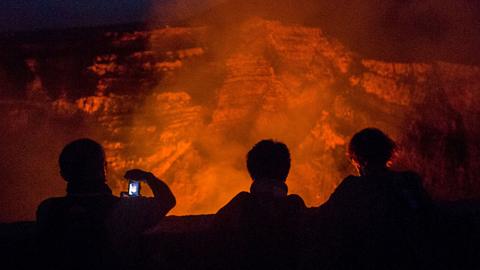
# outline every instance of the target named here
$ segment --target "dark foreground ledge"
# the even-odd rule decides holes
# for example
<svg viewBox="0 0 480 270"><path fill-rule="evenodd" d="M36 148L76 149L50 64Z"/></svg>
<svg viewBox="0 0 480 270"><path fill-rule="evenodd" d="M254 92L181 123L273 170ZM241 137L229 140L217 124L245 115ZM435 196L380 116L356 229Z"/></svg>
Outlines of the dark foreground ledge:
<svg viewBox="0 0 480 270"><path fill-rule="evenodd" d="M144 240L149 254L148 258L150 267L168 269L199 269L211 264L211 260L216 260L215 253L216 244L218 244L218 233L210 228L214 215L196 215L194 216L168 216L154 228L146 232ZM480 228L480 201L458 201L456 202L440 202L436 204L436 220L434 224L438 224L439 232L437 236L444 252L439 260L445 260L445 269L480 269ZM13 270L33 265L31 259L35 257L35 221L21 222L0 224L0 257L4 266L11 265ZM312 212L313 208L307 211Z"/></svg>

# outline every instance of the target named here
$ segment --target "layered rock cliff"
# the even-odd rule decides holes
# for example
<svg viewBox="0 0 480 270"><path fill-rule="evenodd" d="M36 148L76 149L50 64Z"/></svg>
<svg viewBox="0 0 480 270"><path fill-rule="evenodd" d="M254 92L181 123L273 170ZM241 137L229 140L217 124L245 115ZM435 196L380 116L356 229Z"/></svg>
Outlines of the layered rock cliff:
<svg viewBox="0 0 480 270"><path fill-rule="evenodd" d="M7 128L2 140L22 144L10 136L16 132L29 133L35 126L39 131L53 130L57 131L56 148L74 137L91 136L101 141L107 150L110 182L117 193L126 187L121 177L126 169L137 167L151 170L169 183L177 197L176 214L213 213L242 189L248 189L250 182L244 163L245 154L256 141L265 138L273 138L286 142L291 151L293 163L288 183L290 190L304 197L308 205L315 206L325 201L343 177L352 172L345 155L347 143L351 135L362 128L372 126L383 129L398 141L402 147L395 166L417 170L424 176L424 184L434 197L446 200L480 196L477 168L480 151L477 140L480 129L477 124L480 113L480 67L441 62L419 63L394 63L365 59L323 33L321 29L254 18L236 26L226 33L212 27L174 27L149 30L103 33L110 49L82 60L84 65L78 65L79 57L69 56L80 68L87 90L79 93L71 83L59 93L60 86L51 87L54 74L45 72L59 63L68 66L67 56L37 56L19 57L25 64L25 81L22 98L5 92L2 121ZM3 64L3 74L12 74L11 66ZM58 121L73 122L67 131L61 127L68 125ZM49 185L56 186L58 179L51 179ZM3 80L10 81L10 76L3 76ZM53 134L44 140L53 140ZM25 150L24 156L33 155Z"/></svg>

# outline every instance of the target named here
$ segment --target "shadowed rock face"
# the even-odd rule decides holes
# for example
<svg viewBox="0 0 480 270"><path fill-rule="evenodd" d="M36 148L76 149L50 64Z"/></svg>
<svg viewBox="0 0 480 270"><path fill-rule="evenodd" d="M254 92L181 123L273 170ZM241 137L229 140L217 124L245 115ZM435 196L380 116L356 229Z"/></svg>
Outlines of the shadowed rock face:
<svg viewBox="0 0 480 270"><path fill-rule="evenodd" d="M41 199L62 192L55 165L57 155L64 144L73 138L90 136L100 141L106 147L109 165L109 182L117 193L127 186L120 178L126 169L134 167L145 168L166 179L177 196L176 214L214 213L240 190L248 189L249 182L244 163L245 154L254 143L263 138L273 138L286 142L291 151L293 163L288 183L291 192L300 194L310 206L317 205L325 201L342 178L352 172L345 157L346 145L351 135L362 128L372 126L383 129L398 141L402 147L395 166L417 170L425 177L424 184L435 198L450 199L474 197L480 194L476 168L479 164L478 121L480 109L480 67L441 62L419 63L393 63L367 59L351 51L336 40L324 34L321 29L255 18L248 20L224 33L213 27L176 27L137 31L111 31L100 34L102 49L83 47L79 51L61 54L32 52L32 44L24 44L14 61L2 62L0 77L4 84L22 93L3 92L2 123L6 127L2 133L3 157L16 156L17 166L5 166L6 178L14 178L19 191L34 191L22 218L32 218L33 210ZM13 219L15 206L5 206L3 219ZM81 92L68 80L69 76L83 83ZM6 194L2 193L2 200L13 200L24 195ZM48 43L34 42L41 52L47 51ZM18 150L26 142L41 147ZM19 164L27 166L22 174L17 174ZM31 177L37 174L43 179L32 182Z"/></svg>

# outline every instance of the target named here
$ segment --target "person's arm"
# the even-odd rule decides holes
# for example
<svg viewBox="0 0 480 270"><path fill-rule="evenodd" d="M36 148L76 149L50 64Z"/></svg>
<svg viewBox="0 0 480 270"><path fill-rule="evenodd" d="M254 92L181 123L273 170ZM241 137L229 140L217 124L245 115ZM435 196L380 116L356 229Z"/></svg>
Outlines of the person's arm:
<svg viewBox="0 0 480 270"><path fill-rule="evenodd" d="M151 172L147 172L139 169L134 169L126 172L124 177L127 179L133 179L140 180L146 182L151 189L155 197L148 199L154 204L154 208L149 214L152 222L156 222L165 216L176 204L176 200L174 195L168 186L161 180L156 177Z"/></svg>

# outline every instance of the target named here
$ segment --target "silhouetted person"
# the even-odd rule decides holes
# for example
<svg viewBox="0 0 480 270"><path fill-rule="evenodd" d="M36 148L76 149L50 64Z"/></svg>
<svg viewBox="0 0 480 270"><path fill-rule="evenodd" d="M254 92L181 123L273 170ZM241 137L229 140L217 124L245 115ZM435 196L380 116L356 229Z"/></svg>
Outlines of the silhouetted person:
<svg viewBox="0 0 480 270"><path fill-rule="evenodd" d="M348 153L352 163L358 171L359 176L349 176L342 181L328 200L320 209L320 215L325 214L323 222L332 223L331 227L325 227L326 239L331 242L325 244L332 250L327 250L329 262L325 264L332 269L399 269L426 268L425 258L431 255L426 253L425 245L430 204L429 198L421 184L421 179L415 172L396 172L389 168L396 146L394 142L380 130L373 128L368 128L362 130L354 135L349 144Z"/></svg>
<svg viewBox="0 0 480 270"><path fill-rule="evenodd" d="M106 183L106 162L103 147L95 141L88 139L79 139L68 144L61 153L59 158L60 174L67 183L67 192L66 197L50 198L42 202L37 209L37 224L41 259L47 268L78 269L96 269L117 267L129 267L128 263L132 263L123 255L130 255L129 251L138 252L135 242L139 237L141 233L159 222L175 205L175 198L167 185L150 173L137 169L128 171L124 176L128 179L144 180L152 190L154 198L139 197L131 198L120 198L113 195L111 190Z"/></svg>
<svg viewBox="0 0 480 270"><path fill-rule="evenodd" d="M268 267L269 268L294 268L296 237L296 226L305 207L304 201L297 195L288 195L288 188L285 183L290 169L290 152L285 144L271 140L261 140L247 153L247 165L248 171L253 181L249 192L240 192L226 205L217 212L214 224L216 229L232 235L231 242L237 248L225 250L229 253L237 254L227 254L226 258L236 258L227 260L232 265L224 266L228 268L238 268L247 269Z"/></svg>

